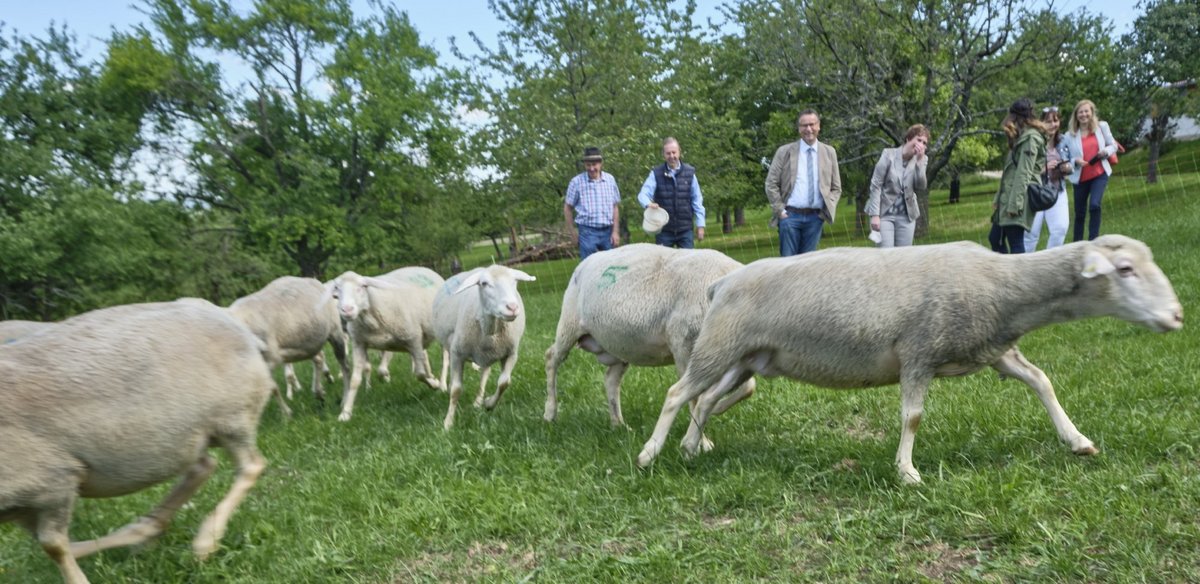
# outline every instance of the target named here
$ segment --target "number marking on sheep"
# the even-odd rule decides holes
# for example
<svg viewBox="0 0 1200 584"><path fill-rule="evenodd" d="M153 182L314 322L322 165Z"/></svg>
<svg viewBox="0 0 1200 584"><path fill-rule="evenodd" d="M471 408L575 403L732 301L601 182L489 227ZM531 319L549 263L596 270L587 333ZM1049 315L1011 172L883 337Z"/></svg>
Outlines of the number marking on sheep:
<svg viewBox="0 0 1200 584"><path fill-rule="evenodd" d="M616 265L607 267L601 275L600 281L597 285L597 290L603 290L615 284L618 276L630 268L627 266L621 266Z"/></svg>

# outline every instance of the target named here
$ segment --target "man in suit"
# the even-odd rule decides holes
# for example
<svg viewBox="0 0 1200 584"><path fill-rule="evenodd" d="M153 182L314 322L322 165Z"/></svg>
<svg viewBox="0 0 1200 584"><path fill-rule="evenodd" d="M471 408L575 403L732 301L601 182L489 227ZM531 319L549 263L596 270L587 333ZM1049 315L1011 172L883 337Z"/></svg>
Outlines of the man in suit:
<svg viewBox="0 0 1200 584"><path fill-rule="evenodd" d="M834 221L837 204L841 195L841 183L836 151L832 147L817 141L820 130L820 120L816 110L806 109L800 113L797 124L800 140L780 147L775 154L766 180L765 189L772 211L771 227L778 227L780 239L780 254L785 257L816 250L821 236L824 223Z"/></svg>

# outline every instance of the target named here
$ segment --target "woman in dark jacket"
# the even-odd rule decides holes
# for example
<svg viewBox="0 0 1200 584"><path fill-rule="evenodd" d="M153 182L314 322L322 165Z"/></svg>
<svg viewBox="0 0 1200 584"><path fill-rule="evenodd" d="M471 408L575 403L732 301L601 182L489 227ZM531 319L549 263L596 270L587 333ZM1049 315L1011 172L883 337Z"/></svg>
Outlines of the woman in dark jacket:
<svg viewBox="0 0 1200 584"><path fill-rule="evenodd" d="M1026 194L1026 185L1038 181L1046 159L1045 126L1034 117L1032 102L1027 98L1021 98L1012 104L1002 124L1002 128L1008 137L1009 149L1001 179L1000 187L993 201L992 227L988 238L993 250L1000 253L1024 253L1024 234L1030 228L1035 212L1029 207Z"/></svg>

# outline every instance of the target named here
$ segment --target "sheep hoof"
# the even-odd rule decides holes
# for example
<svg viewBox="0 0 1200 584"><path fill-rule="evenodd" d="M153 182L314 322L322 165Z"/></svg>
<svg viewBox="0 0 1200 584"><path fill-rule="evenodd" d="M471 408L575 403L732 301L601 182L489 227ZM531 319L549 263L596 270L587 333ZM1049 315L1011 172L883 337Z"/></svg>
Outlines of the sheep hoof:
<svg viewBox="0 0 1200 584"><path fill-rule="evenodd" d="M707 436L703 436L700 443L700 448L701 452L710 452L715 448L714 444Z"/></svg>
<svg viewBox="0 0 1200 584"><path fill-rule="evenodd" d="M637 459L637 465L641 468L645 468L650 465L655 457L655 453L652 452L650 447L646 447L639 455Z"/></svg>
<svg viewBox="0 0 1200 584"><path fill-rule="evenodd" d="M448 419L444 421L443 426L444 431L451 431L453 427L454 423L452 419Z"/></svg>
<svg viewBox="0 0 1200 584"><path fill-rule="evenodd" d="M899 474L903 484L908 485L919 485L922 481L919 473L914 467L906 470L902 469Z"/></svg>
<svg viewBox="0 0 1200 584"><path fill-rule="evenodd" d="M337 419L340 422L348 422L351 418L351 412L342 412Z"/></svg>
<svg viewBox="0 0 1200 584"><path fill-rule="evenodd" d="M557 408L547 405L545 408L543 417L544 421L549 422L554 422L557 417Z"/></svg>
<svg viewBox="0 0 1200 584"><path fill-rule="evenodd" d="M1074 448L1073 453L1080 456L1090 456L1098 454L1100 450L1090 443L1083 446Z"/></svg>

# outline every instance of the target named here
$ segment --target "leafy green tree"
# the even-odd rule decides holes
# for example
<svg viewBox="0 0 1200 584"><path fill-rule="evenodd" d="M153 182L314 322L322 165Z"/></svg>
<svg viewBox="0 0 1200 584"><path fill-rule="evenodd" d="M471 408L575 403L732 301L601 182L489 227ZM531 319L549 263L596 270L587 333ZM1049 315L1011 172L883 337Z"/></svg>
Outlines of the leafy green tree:
<svg viewBox="0 0 1200 584"><path fill-rule="evenodd" d="M1133 24L1132 31L1123 37L1122 44L1126 49L1123 84L1130 101L1140 106L1142 116L1148 117L1150 126L1146 135L1149 146L1147 182L1156 182L1158 160L1164 143L1169 139L1173 129L1172 118L1182 113L1196 113L1197 100L1188 90L1195 87L1200 65L1200 0L1146 0L1138 4L1146 10ZM1138 116L1139 130L1143 118Z"/></svg>
<svg viewBox="0 0 1200 584"><path fill-rule="evenodd" d="M148 0L144 6L154 28L117 39L128 46L141 45L141 37L158 39L142 52L150 62L166 56L174 63L170 79L156 81L164 98L158 103L163 126L190 146L185 157L196 182L179 187L176 197L229 215L250 247L282 250L305 276L321 277L331 261L346 267L378 270L390 264L432 263L470 238L455 213L430 221L429 209L464 190L465 180L460 131L453 115L461 90L458 75L438 66L435 52L422 44L406 15L389 6L373 2L371 15L356 18L346 0L261 0L244 14L221 0Z"/></svg>

